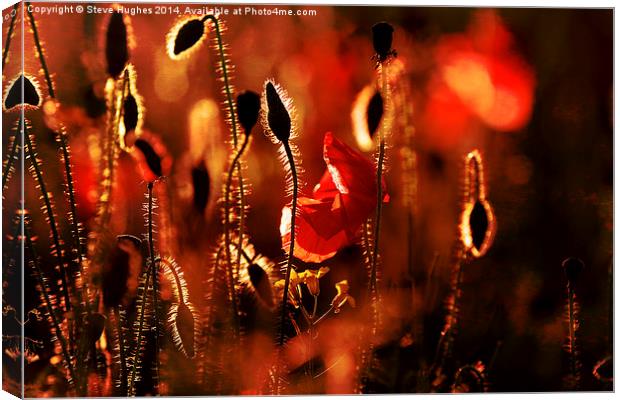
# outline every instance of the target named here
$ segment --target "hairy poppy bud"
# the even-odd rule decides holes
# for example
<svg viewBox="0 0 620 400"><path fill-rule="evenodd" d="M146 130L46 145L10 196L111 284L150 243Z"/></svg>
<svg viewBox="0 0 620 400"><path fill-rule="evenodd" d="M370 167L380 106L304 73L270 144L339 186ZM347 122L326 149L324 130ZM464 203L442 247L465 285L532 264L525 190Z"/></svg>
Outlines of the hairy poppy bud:
<svg viewBox="0 0 620 400"><path fill-rule="evenodd" d="M174 27L171 31L168 37L168 51L171 58L180 58L200 43L204 36L205 32L205 25L203 19L190 19Z"/></svg>
<svg viewBox="0 0 620 400"><path fill-rule="evenodd" d="M569 284L574 285L578 277L584 268L585 266L581 259L574 257L565 259L562 263L562 266L566 275Z"/></svg>
<svg viewBox="0 0 620 400"><path fill-rule="evenodd" d="M23 105L27 107L38 108L41 103L41 99L36 82L27 76L20 74L11 84L4 99L4 109L8 111L16 107L19 107ZM22 97L22 87L23 89L23 100Z"/></svg>
<svg viewBox="0 0 620 400"><path fill-rule="evenodd" d="M372 28L373 40L373 44L375 52L379 61L383 61L388 58L392 51L393 27L389 23L385 22L380 22L375 24Z"/></svg>
<svg viewBox="0 0 620 400"><path fill-rule="evenodd" d="M124 19L123 14L115 10L110 17L107 29L106 36L105 52L107 64L107 73L113 78L117 78L123 71L129 59L128 41L127 28Z"/></svg>
<svg viewBox="0 0 620 400"><path fill-rule="evenodd" d="M287 109L272 82L267 82L265 86L265 92L267 108L267 120L269 128L277 139L282 142L288 142L291 134L291 119Z"/></svg>
<svg viewBox="0 0 620 400"><path fill-rule="evenodd" d="M244 91L237 96L237 112L239 121L244 130L246 135L249 135L254 126L258 121L260 109L260 96L256 93L252 91Z"/></svg>

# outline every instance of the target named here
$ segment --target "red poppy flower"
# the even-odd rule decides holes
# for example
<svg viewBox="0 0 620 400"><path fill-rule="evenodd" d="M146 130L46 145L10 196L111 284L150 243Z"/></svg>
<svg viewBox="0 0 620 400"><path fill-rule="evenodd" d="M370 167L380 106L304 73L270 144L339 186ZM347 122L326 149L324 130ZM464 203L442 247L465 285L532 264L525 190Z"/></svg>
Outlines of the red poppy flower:
<svg viewBox="0 0 620 400"><path fill-rule="evenodd" d="M335 255L338 250L357 241L361 226L375 208L377 195L375 182L376 173L374 164L363 155L337 139L329 131L324 138L324 158L328 169L314 189L312 198L302 197L298 198L298 215L296 219L296 231L294 256L306 262L321 262ZM284 207L280 227L283 246L286 250L290 241L290 227L291 211L289 207ZM386 193L384 202L388 201L389 197Z"/></svg>
<svg viewBox="0 0 620 400"><path fill-rule="evenodd" d="M490 128L499 131L514 131L523 128L530 118L534 99L535 78L532 69L519 55L514 52L512 36L496 13L492 11L480 11L476 13L466 33L446 35L440 38L435 49L436 71L428 86L429 99L426 105L423 121L424 127L445 145L450 144L473 127L472 123L478 121Z"/></svg>

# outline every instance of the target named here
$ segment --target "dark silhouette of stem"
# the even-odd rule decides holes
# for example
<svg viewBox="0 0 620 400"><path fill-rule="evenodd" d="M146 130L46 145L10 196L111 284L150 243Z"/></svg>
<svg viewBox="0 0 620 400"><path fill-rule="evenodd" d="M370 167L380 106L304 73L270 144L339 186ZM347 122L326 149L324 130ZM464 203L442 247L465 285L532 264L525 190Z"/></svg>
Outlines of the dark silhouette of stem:
<svg viewBox="0 0 620 400"><path fill-rule="evenodd" d="M11 42L18 10L20 3L16 3L13 7L12 15L8 30L7 37L4 49L2 61L2 69L4 69L6 62L8 58L9 50Z"/></svg>
<svg viewBox="0 0 620 400"><path fill-rule="evenodd" d="M237 339L239 335L238 314L234 281L234 275L230 247L231 243L230 234L230 197L233 175L235 170L238 165L238 161L244 152L249 142L249 135L246 135L242 145L235 155L230 166L227 176L227 180L225 190L225 199L224 210L225 214L224 223L225 247L225 252L227 260L227 273L228 283L230 287L230 298L233 315L233 319L234 331ZM240 236L238 239L238 256L237 265L240 265L242 242L243 238ZM240 230L239 235L242 235L241 230L242 223L240 221ZM243 210L241 210L241 215L243 215Z"/></svg>

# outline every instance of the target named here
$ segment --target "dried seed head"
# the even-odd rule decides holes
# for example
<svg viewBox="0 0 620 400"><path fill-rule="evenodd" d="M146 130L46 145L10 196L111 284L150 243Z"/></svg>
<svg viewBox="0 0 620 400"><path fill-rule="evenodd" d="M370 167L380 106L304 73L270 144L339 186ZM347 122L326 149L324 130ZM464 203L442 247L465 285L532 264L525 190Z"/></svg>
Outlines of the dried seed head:
<svg viewBox="0 0 620 400"><path fill-rule="evenodd" d="M381 62L386 60L393 52L392 50L393 28L389 23L385 22L380 22L375 24L372 28L373 44L377 59Z"/></svg>
<svg viewBox="0 0 620 400"><path fill-rule="evenodd" d="M167 47L169 56L173 59L179 59L186 56L199 46L205 36L205 22L201 19L192 18L179 21L170 31L167 38Z"/></svg>
<svg viewBox="0 0 620 400"><path fill-rule="evenodd" d="M194 193L193 196L193 203L196 210L202 213L206 207L208 203L210 192L210 176L205 161L201 160L198 164L193 167L191 171L191 176Z"/></svg>
<svg viewBox="0 0 620 400"><path fill-rule="evenodd" d="M574 285L585 266L582 260L575 257L571 257L566 259L562 262L562 266L569 284L570 285Z"/></svg>
<svg viewBox="0 0 620 400"><path fill-rule="evenodd" d="M267 81L265 85L265 89L263 95L266 101L267 123L268 130L281 142L288 142L291 135L292 125L291 118L288 110L283 101L279 92L271 81Z"/></svg>
<svg viewBox="0 0 620 400"><path fill-rule="evenodd" d="M248 274L250 282L257 296L269 309L273 308L275 304L273 292L268 274L261 266L256 263L248 264Z"/></svg>
<svg viewBox="0 0 620 400"><path fill-rule="evenodd" d="M373 138L380 124L381 119L383 115L384 110L383 99L380 92L376 91L374 95L371 98L368 104L366 116L367 116L367 121L368 131L371 138Z"/></svg>
<svg viewBox="0 0 620 400"><path fill-rule="evenodd" d="M129 59L128 33L123 14L115 10L111 15L108 25L106 35L105 51L107 64L107 73L113 78L118 78L123 71Z"/></svg>
<svg viewBox="0 0 620 400"><path fill-rule="evenodd" d="M252 91L244 91L237 96L236 107L239 121L244 130L246 135L249 135L254 126L258 120L261 105L260 100L260 96L256 93Z"/></svg>
<svg viewBox="0 0 620 400"><path fill-rule="evenodd" d="M26 108L38 108L41 104L41 96L39 92L39 88L37 83L34 78L21 74L9 84L8 89L4 98L3 107L5 111L10 111L20 109L22 106ZM23 89L23 100L22 97L22 87Z"/></svg>

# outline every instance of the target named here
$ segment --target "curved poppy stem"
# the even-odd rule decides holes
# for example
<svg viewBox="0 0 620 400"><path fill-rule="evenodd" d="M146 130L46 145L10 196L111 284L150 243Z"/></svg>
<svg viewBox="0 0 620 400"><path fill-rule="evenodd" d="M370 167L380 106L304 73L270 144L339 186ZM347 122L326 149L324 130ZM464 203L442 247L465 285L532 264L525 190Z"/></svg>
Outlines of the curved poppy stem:
<svg viewBox="0 0 620 400"><path fill-rule="evenodd" d="M295 242L295 222L297 210L298 182L297 173L293 155L290 146L288 142L282 142L286 154L289 161L293 185L291 219L289 252L287 262L282 308L279 344L281 347L284 343L284 325L286 321L286 311L287 297L290 283L290 279Z"/></svg>
<svg viewBox="0 0 620 400"><path fill-rule="evenodd" d="M284 343L286 316L287 301L288 297L292 264L295 242L295 220L297 211L298 181L297 173L293 155L288 141L283 141L282 144L289 162L293 186L292 201L291 225L290 226L290 240L283 294L281 315L280 324L278 344L279 344L278 357L278 361L276 365L276 394L280 395L280 371L279 371L281 355L281 349Z"/></svg>
<svg viewBox="0 0 620 400"><path fill-rule="evenodd" d="M377 171L376 175L377 179L376 183L377 187L377 200L375 221L374 230L374 235L372 255L371 272L369 288L369 297L372 297L372 293L377 290L377 263L379 247L380 229L382 213L383 189L382 185L383 175L383 167L385 155L385 133L386 125L385 120L379 132L380 137L379 152L377 163ZM387 105L387 76L385 64L381 64L381 75L382 87L381 89L382 95ZM386 116L384 120L388 117Z"/></svg>
<svg viewBox="0 0 620 400"><path fill-rule="evenodd" d="M233 174L239 165L238 162L245 150L249 142L250 135L245 135L244 141L241 147L234 156L227 175L227 180L225 190L225 197L224 210L225 216L224 221L225 251L227 262L227 272L230 289L231 299L230 297L233 314L233 321L235 334L238 339L239 334L238 313L236 301L236 296L234 282L234 274L232 262L232 258L230 248L231 243L230 232L230 198ZM238 239L239 242L237 246L237 260L238 270L240 267L240 262L243 237L242 239L241 235ZM241 226L240 228L240 236L241 234Z"/></svg>
<svg viewBox="0 0 620 400"><path fill-rule="evenodd" d="M228 62L225 55L222 34L219 19L213 15L206 15L200 20L205 21L210 20L213 24L216 36L219 61L222 77L228 110L228 117L230 120L230 124L233 146L236 150L238 143L237 120L233 98L233 92L228 69ZM238 235L239 247L242 247L243 234L245 221L245 192L241 166L239 159L243 151L241 150L232 165L236 170L238 179L239 201L239 222ZM230 267L231 260L230 257L230 249L229 228L225 227L225 230L228 235L226 242L227 261ZM241 263L241 258L238 254L236 265L238 271ZM224 209L226 214L225 219L229 219L229 206ZM227 184L226 190L229 194L231 184L229 180ZM236 319L237 311L234 309ZM243 149L245 145L241 145Z"/></svg>
<svg viewBox="0 0 620 400"><path fill-rule="evenodd" d="M153 193L153 182L149 182L147 185L148 193L148 234L149 254L152 272L153 288L153 320L155 331L155 336L154 340L155 348L155 382L154 386L157 387L159 383L159 330L158 307L158 298L159 294L158 289L159 284L158 273L159 260L155 260L155 255L153 227L153 210L154 206ZM148 288L148 284L145 289L146 291Z"/></svg>
<svg viewBox="0 0 620 400"><path fill-rule="evenodd" d="M16 133L13 137L13 142L11 146L11 150L7 156L6 162L4 165L2 176L2 192L6 194L6 187L9 181L9 177L11 176L11 170L13 167L13 163L18 160L19 141Z"/></svg>
<svg viewBox="0 0 620 400"><path fill-rule="evenodd" d="M12 15L10 23L8 30L7 37L4 49L2 61L2 69L4 69L7 60L12 37L17 16L18 12L18 8L20 3L16 3L13 7Z"/></svg>
<svg viewBox="0 0 620 400"><path fill-rule="evenodd" d="M45 78L48 88L50 97L55 99L55 93L52 82L50 73L46 63L44 55L42 46L40 41L37 27L34 16L30 9L30 2L26 2L26 10L29 18L30 24L34 39L35 45L40 62Z"/></svg>

